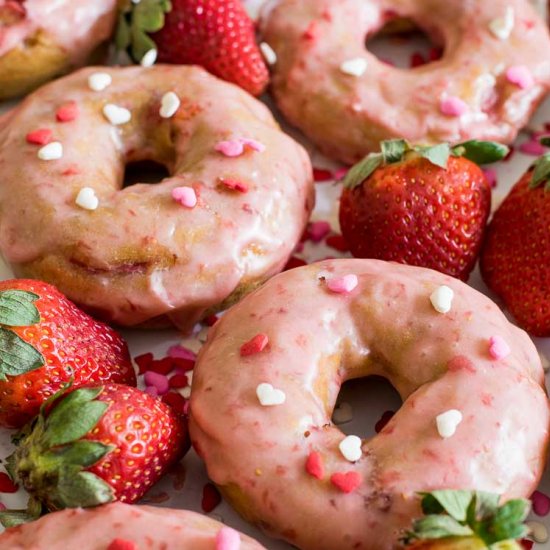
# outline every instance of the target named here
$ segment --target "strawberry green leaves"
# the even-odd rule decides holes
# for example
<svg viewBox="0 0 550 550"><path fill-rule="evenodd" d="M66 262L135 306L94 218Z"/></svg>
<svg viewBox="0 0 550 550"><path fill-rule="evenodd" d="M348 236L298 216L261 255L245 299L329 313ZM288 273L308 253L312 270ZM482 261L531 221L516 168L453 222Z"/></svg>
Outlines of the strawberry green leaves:
<svg viewBox="0 0 550 550"><path fill-rule="evenodd" d="M384 165L384 158L382 153L371 153L352 167L347 173L343 180L344 187L352 189L360 185L364 181L378 168Z"/></svg>
<svg viewBox="0 0 550 550"><path fill-rule="evenodd" d="M426 516L414 522L412 531L407 534L404 539L404 543L410 543L416 540L445 538L450 537L475 537L485 543L489 548L498 543L505 541L512 541L524 537L528 534L528 529L524 522L530 510L530 502L524 499L517 499L511 500L499 506L499 495L478 491L465 491L441 490L422 494L421 508Z"/></svg>
<svg viewBox="0 0 550 550"><path fill-rule="evenodd" d="M452 152L453 156L458 156L463 157L479 165L491 164L500 160L504 159L509 152L509 148L505 145L496 142L475 140L469 140L453 147Z"/></svg>
<svg viewBox="0 0 550 550"><path fill-rule="evenodd" d="M133 59L139 62L148 51L156 49L156 45L149 35L162 29L165 21L165 14L171 11L172 7L170 0L142 0L138 3L127 1L120 10L117 30L116 35L116 45L118 50L127 50L128 48Z"/></svg>
<svg viewBox="0 0 550 550"><path fill-rule="evenodd" d="M546 153L539 158L534 164L534 168L532 177L530 185L530 188L535 188L544 183L544 187L545 191L550 191L550 153Z"/></svg>
<svg viewBox="0 0 550 550"><path fill-rule="evenodd" d="M29 326L40 322L40 314L34 302L39 299L38 295L31 292L14 289L10 290L0 291L0 325L5 325L14 327L19 326Z"/></svg>
<svg viewBox="0 0 550 550"><path fill-rule="evenodd" d="M446 170L448 160L451 152L450 147L447 143L443 143L434 146L428 147L418 147L414 149L421 157L426 159L433 164Z"/></svg>

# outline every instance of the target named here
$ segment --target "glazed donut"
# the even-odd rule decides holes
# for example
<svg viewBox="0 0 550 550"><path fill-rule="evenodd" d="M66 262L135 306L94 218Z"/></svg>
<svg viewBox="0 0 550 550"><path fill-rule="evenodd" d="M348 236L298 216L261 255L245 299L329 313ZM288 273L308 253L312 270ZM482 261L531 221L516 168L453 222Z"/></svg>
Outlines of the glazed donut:
<svg viewBox="0 0 550 550"><path fill-rule="evenodd" d="M234 548L241 550L262 550L263 546L244 534L239 533L208 517L189 511L147 506L130 505L121 503L113 503L90 509L69 509L49 514L36 521L9 529L0 535L0 547L6 549L58 550L65 548L85 550L129 550L129 548L155 550L223 550ZM227 545L228 540L240 542L239 544Z"/></svg>
<svg viewBox="0 0 550 550"><path fill-rule="evenodd" d="M272 90L279 108L290 122L299 128L326 154L347 163L355 163L369 151L378 150L379 142L390 138L403 137L413 142L435 143L443 141L454 142L476 138L510 143L550 87L550 39L548 30L527 0L480 0L443 2L435 0L281 0L266 13L262 26L263 39L276 53L276 62L273 66ZM410 70L395 68L379 60L365 49L365 40L397 16L412 19L445 49L441 60Z"/></svg>
<svg viewBox="0 0 550 550"><path fill-rule="evenodd" d="M208 474L232 505L248 520L301 549L393 549L414 518L421 516L417 492L439 489L476 489L502 494L506 498L529 495L536 487L545 465L550 408L543 387L543 372L537 350L525 333L507 321L497 306L482 294L455 279L427 269L372 260L346 259L321 262L279 274L233 308L212 328L195 367L191 400L190 430L192 443L207 465ZM331 423L331 415L343 381L373 375L385 376L405 400L401 408L378 435L370 439L348 438Z"/></svg>
<svg viewBox="0 0 550 550"><path fill-rule="evenodd" d="M158 66L150 68L87 68L48 85L29 96L7 116L0 130L0 249L19 277L38 278L52 283L72 299L99 316L121 325L171 323L186 331L211 310L224 308L244 293L282 269L302 233L314 203L311 163L304 149L281 131L266 107L234 85L222 82L196 66ZM123 188L125 163L150 159L166 166L171 176L156 185L138 184ZM102 92L90 89L104 83L110 83Z"/></svg>
<svg viewBox="0 0 550 550"><path fill-rule="evenodd" d="M114 30L117 12L117 0L0 0L0 100L26 93L43 83L84 64L99 52L99 48L108 41Z"/></svg>

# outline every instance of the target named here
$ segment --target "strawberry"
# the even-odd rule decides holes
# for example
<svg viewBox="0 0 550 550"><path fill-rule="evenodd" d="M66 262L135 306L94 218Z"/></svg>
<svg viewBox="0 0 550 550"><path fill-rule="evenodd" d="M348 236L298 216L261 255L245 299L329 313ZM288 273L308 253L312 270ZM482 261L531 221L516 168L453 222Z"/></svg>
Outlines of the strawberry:
<svg viewBox="0 0 550 550"><path fill-rule="evenodd" d="M392 261L431 268L462 279L467 279L476 262L490 208L491 188L478 163L487 163L503 158L509 150L505 146L490 142L470 141L451 148L447 143L429 147L412 147L404 140L392 140L381 143L381 153L370 154L351 169L344 179L344 188L341 198L339 215L342 232L354 256Z"/></svg>
<svg viewBox="0 0 550 550"><path fill-rule="evenodd" d="M135 61L141 61L148 52L156 50L160 62L174 64L193 64L200 65L216 76L240 86L253 95L260 95L267 85L269 78L268 70L255 40L254 26L240 0L141 0L138 4L128 0L121 10L117 35L117 48L129 50Z"/></svg>
<svg viewBox="0 0 550 550"><path fill-rule="evenodd" d="M136 388L117 384L96 387L88 386L67 392L63 390L41 409L39 416L16 437L16 450L6 461L6 467L13 481L24 487L30 495L29 513L31 517L42 504L49 510L94 506L118 500L130 504L140 499L184 453L189 447L186 420L161 401ZM0 513L1 520L8 523L13 519L13 512Z"/></svg>
<svg viewBox="0 0 550 550"><path fill-rule="evenodd" d="M550 152L540 158L535 164L515 185L509 194L495 213L488 228L487 236L482 252L480 265L483 278L489 288L501 297L519 325L534 336L550 336L550 230L548 223L550 216Z"/></svg>
<svg viewBox="0 0 550 550"><path fill-rule="evenodd" d="M505 550L522 550L522 545L517 540L526 536L530 530L524 523L530 509L530 502L525 499L514 499L499 505L500 495L479 491L449 490L440 490L429 493L421 493L421 504L425 517L417 520L413 523L413 529L406 534L403 540L408 549L421 550L471 550L487 548Z"/></svg>
<svg viewBox="0 0 550 550"><path fill-rule="evenodd" d="M136 385L136 378L126 344L119 334L105 324L96 321L80 310L54 287L43 282L19 279L0 282L0 426L19 428L37 414L42 403L72 379L74 388L91 383L102 383L115 382Z"/></svg>

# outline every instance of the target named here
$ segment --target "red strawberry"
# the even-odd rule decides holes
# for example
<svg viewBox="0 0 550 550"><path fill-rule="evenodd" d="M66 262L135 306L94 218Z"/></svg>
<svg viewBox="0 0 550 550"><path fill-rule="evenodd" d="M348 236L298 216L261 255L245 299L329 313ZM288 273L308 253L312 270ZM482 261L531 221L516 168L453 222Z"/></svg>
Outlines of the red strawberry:
<svg viewBox="0 0 550 550"><path fill-rule="evenodd" d="M494 215L489 227L481 258L481 269L483 278L488 286L502 298L519 325L534 336L550 336L550 228L547 223L550 218L550 152L540 158L535 164L516 184Z"/></svg>
<svg viewBox="0 0 550 550"><path fill-rule="evenodd" d="M18 437L16 450L6 461L8 471L13 480L25 488L31 496L29 510L36 510L38 503L44 504L50 511L69 507L94 506L116 500L129 503L139 500L150 487L159 480L169 467L179 459L189 447L186 421L160 400L152 397L138 389L118 384L111 384L106 386L80 388L61 395L56 399L48 412L43 409L34 423L25 428Z"/></svg>
<svg viewBox="0 0 550 550"><path fill-rule="evenodd" d="M473 161L481 163L492 162L503 157L508 152L505 146L489 142L470 141L451 148L448 144L412 148L405 140L392 140L381 143L382 152L371 154L351 169L345 177L339 215L342 232L354 256L392 261L430 268L466 280L476 261L490 209L491 188L482 171Z"/></svg>
<svg viewBox="0 0 550 550"><path fill-rule="evenodd" d="M130 48L133 57L140 62L148 51L157 49L159 62L174 64L193 64L200 65L216 76L240 86L253 95L260 95L267 85L269 77L268 70L255 40L254 26L240 0L154 0L142 0L137 4L130 3L122 10L117 35L117 46L122 49Z"/></svg>
<svg viewBox="0 0 550 550"><path fill-rule="evenodd" d="M96 321L81 311L54 287L43 282L20 279L0 282L0 426L18 428L22 426L37 414L42 403L72 379L74 388L87 384L115 382L136 385L136 379L127 346L121 336L105 324Z"/></svg>

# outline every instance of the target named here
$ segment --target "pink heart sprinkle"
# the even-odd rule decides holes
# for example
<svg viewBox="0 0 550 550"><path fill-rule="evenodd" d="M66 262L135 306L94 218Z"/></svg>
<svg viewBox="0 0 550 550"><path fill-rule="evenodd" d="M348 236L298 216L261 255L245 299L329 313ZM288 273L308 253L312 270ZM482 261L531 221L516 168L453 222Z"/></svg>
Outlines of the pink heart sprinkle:
<svg viewBox="0 0 550 550"><path fill-rule="evenodd" d="M342 294L349 294L357 287L358 283L358 277L354 274L350 274L340 277L335 277L327 280L326 284L328 289L332 292Z"/></svg>
<svg viewBox="0 0 550 550"><path fill-rule="evenodd" d="M482 169L487 180L491 188L495 188L497 185L497 174L495 169L489 168L484 168Z"/></svg>
<svg viewBox="0 0 550 550"><path fill-rule="evenodd" d="M239 533L230 527L225 526L220 529L221 530L217 533L215 541L216 545L216 550L239 550L240 546L240 537Z"/></svg>
<svg viewBox="0 0 550 550"><path fill-rule="evenodd" d="M539 516L547 516L550 512L550 497L540 491L536 491L532 494L531 499L534 513Z"/></svg>
<svg viewBox="0 0 550 550"><path fill-rule="evenodd" d="M239 140L228 140L226 141L222 141L216 144L215 149L217 151L228 157L236 157L242 155L244 151L244 144Z"/></svg>
<svg viewBox="0 0 550 550"><path fill-rule="evenodd" d="M168 377L162 374L151 371L147 371L144 375L144 381L147 386L153 386L157 390L159 395L165 395L169 390L169 381Z"/></svg>
<svg viewBox="0 0 550 550"><path fill-rule="evenodd" d="M516 85L521 89L528 89L534 86L535 82L534 78L531 72L527 66L523 65L518 65L509 67L506 72L506 77L509 82Z"/></svg>
<svg viewBox="0 0 550 550"><path fill-rule="evenodd" d="M341 491L347 494L352 492L359 487L362 481L361 475L357 472L353 471L347 472L337 472L332 475L330 479L331 483Z"/></svg>
<svg viewBox="0 0 550 550"><path fill-rule="evenodd" d="M330 233L331 229L330 224L326 221L316 221L310 223L307 230L307 235L311 241L317 243L321 241Z"/></svg>
<svg viewBox="0 0 550 550"><path fill-rule="evenodd" d="M172 345L168 350L167 355L173 358L186 359L194 361L196 360L196 354L190 349L180 345Z"/></svg>
<svg viewBox="0 0 550 550"><path fill-rule="evenodd" d="M505 358L510 354L511 350L509 346L505 340L501 337L499 335L490 337L489 342L489 353L492 358L496 360L500 360Z"/></svg>
<svg viewBox="0 0 550 550"><path fill-rule="evenodd" d="M239 141L245 146L257 152L261 152L265 151L266 147L264 144L254 139L248 138L241 138Z"/></svg>
<svg viewBox="0 0 550 550"><path fill-rule="evenodd" d="M193 188L186 186L181 187L177 187L172 190L172 198L183 206L187 208L194 208L197 203L197 198L195 190Z"/></svg>
<svg viewBox="0 0 550 550"><path fill-rule="evenodd" d="M56 114L56 118L58 122L69 122L74 120L78 117L79 113L79 109L78 104L74 101L70 101L57 109Z"/></svg>
<svg viewBox="0 0 550 550"><path fill-rule="evenodd" d="M532 139L523 143L519 147L520 152L527 155L535 156L539 156L545 153L546 149L539 141Z"/></svg>
<svg viewBox="0 0 550 550"><path fill-rule="evenodd" d="M450 96L441 100L440 105L440 109L443 114L449 116L457 117L463 115L468 111L469 107L463 100L458 97L454 96Z"/></svg>
<svg viewBox="0 0 550 550"><path fill-rule="evenodd" d="M45 145L51 142L53 138L53 135L51 129L42 128L29 132L26 136L26 141L31 144L38 145Z"/></svg>

